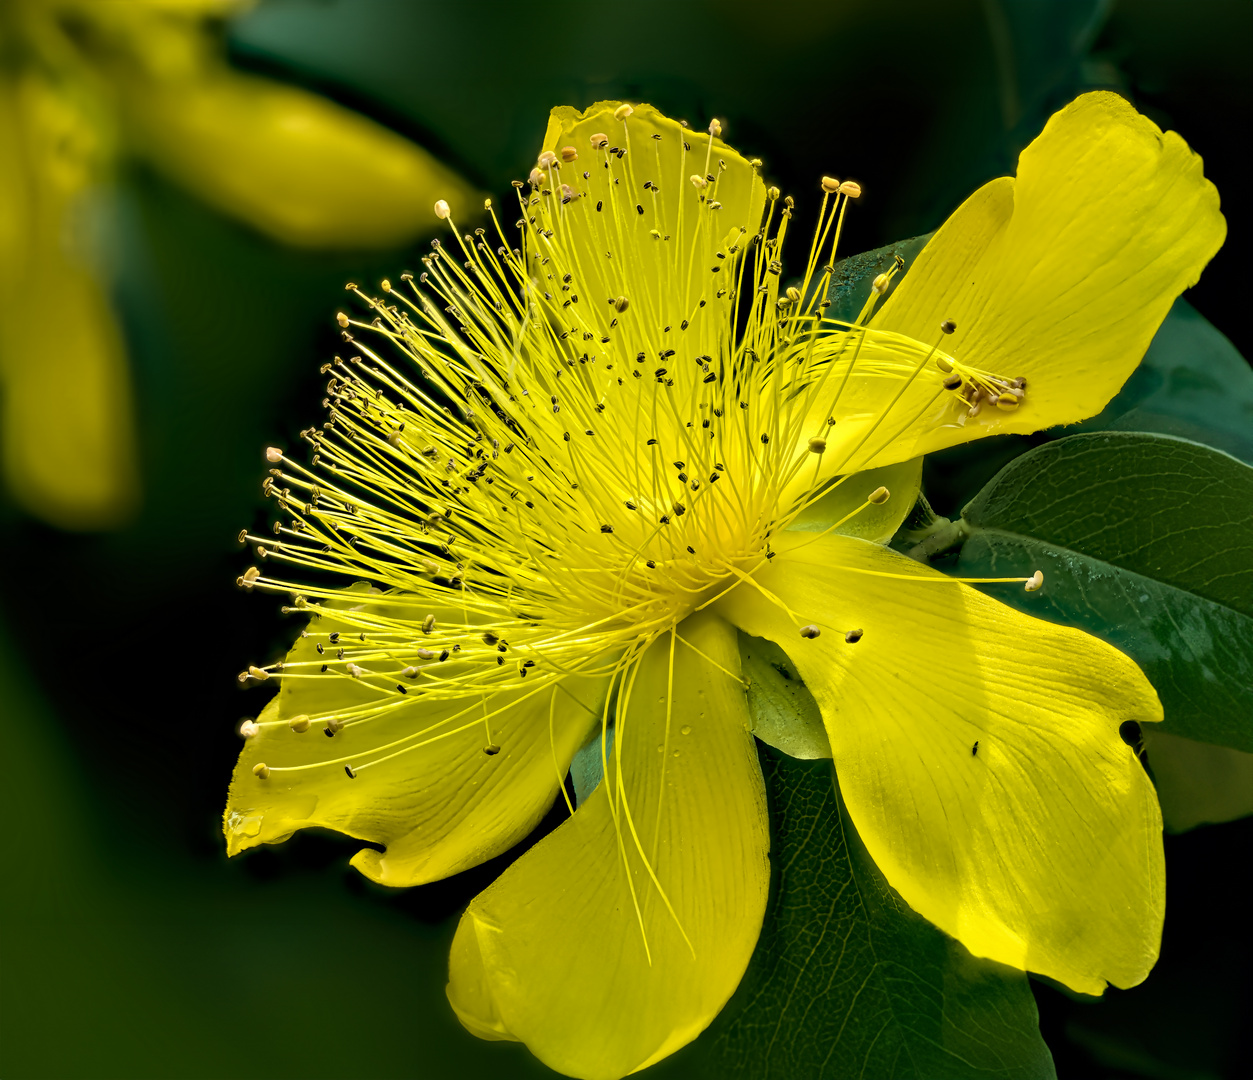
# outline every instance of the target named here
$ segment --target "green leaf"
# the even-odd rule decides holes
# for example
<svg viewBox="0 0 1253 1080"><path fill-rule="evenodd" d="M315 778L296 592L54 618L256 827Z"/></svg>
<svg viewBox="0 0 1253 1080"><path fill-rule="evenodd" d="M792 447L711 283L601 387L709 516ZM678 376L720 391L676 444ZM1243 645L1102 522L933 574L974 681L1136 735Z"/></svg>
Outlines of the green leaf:
<svg viewBox="0 0 1253 1080"><path fill-rule="evenodd" d="M1253 752L1253 486L1253 468L1209 447L1163 435L1136 433L1076 435L1032 450L1007 465L961 512L968 533L956 569L963 576L1010 576L1044 571L1045 589L1031 594L1004 586L985 587L990 594L1033 615L1086 630L1122 649L1140 665L1162 698L1167 733Z"/></svg>
<svg viewBox="0 0 1253 1080"><path fill-rule="evenodd" d="M1229 340L1182 298L1177 300L1156 334L1142 362L1120 392L1102 413L1067 433L1107 430L1146 431L1174 435L1213 446L1253 464L1253 370Z"/></svg>
<svg viewBox="0 0 1253 1080"><path fill-rule="evenodd" d="M743 1080L803 1080L860 1076L878 1080L1055 1077L1051 1057L1039 1033L1035 1004L1025 974L973 956L907 907L874 866L848 820L829 761L800 762L763 746L761 753L771 818L774 879L762 937L738 992L701 1042L707 1076Z"/></svg>

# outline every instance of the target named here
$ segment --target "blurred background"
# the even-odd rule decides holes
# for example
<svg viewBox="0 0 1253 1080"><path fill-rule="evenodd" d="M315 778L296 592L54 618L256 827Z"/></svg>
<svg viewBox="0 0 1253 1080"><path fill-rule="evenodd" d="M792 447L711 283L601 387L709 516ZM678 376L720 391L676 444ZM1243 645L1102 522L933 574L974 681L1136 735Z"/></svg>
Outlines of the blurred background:
<svg viewBox="0 0 1253 1080"><path fill-rule="evenodd" d="M462 1031L443 998L447 949L461 908L510 858L449 881L397 894L375 888L345 867L356 843L312 834L226 862L218 826L242 719L259 713L266 691L240 691L234 675L246 663L279 656L297 631L272 598L234 588L247 559L234 535L266 527L263 446L295 447L299 429L321 419L319 365L333 356L345 281L375 282L413 266L434 230L433 200L476 207L530 169L551 106L617 98L648 102L699 127L719 116L725 136L798 200L803 233L823 172L863 184L846 229L846 255L932 230L981 182L1007 172L1050 113L1083 89L1114 88L1197 149L1222 196L1229 240L1187 299L1250 356L1247 155L1253 120L1253 6L1245 0L961 0L681 1L559 6L372 0L1 0L0 5L0 463L0 729L5 737L3 909L0 913L0 1073L5 1077L551 1077L517 1045L482 1043ZM1042 1027L1062 1077L1199 1079L1249 1075L1240 1028L1250 1015L1253 951L1243 881L1253 841L1248 819L1168 836L1169 908L1161 963L1145 985L1091 1004L1036 985ZM974 469L928 468L935 509L951 515L1000 464L991 448ZM648 1074L683 1076L682 1057Z"/></svg>

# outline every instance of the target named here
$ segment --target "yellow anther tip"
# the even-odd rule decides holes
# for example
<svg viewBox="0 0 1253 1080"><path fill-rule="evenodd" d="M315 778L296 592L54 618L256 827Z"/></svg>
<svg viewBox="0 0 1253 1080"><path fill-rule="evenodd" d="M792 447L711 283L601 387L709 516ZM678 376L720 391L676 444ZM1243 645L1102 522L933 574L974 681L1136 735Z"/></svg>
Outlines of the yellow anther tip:
<svg viewBox="0 0 1253 1080"><path fill-rule="evenodd" d="M336 314L336 320L339 325L344 328L349 327L350 321L347 315L341 312Z"/></svg>
<svg viewBox="0 0 1253 1080"><path fill-rule="evenodd" d="M950 335L956 331L956 325L954 321L950 319L946 319L940 324L940 328L945 335Z"/></svg>
<svg viewBox="0 0 1253 1080"><path fill-rule="evenodd" d="M1019 400L1015 395L1007 393L1002 393L996 400L996 407L1002 411L1009 412L1015 411L1019 405Z"/></svg>
<svg viewBox="0 0 1253 1080"><path fill-rule="evenodd" d="M937 357L935 363L937 368L941 371L947 374L953 371L953 363L944 357Z"/></svg>
<svg viewBox="0 0 1253 1080"><path fill-rule="evenodd" d="M563 162L570 163L578 158L578 150L573 146L566 146L561 149L560 154Z"/></svg>
<svg viewBox="0 0 1253 1080"><path fill-rule="evenodd" d="M885 486L880 486L870 493L867 498L868 502L876 505L880 505L886 502L890 496L889 490Z"/></svg>
<svg viewBox="0 0 1253 1080"><path fill-rule="evenodd" d="M310 720L307 714L300 714L290 718L289 722L289 726L292 731L296 733L304 733L310 728Z"/></svg>
<svg viewBox="0 0 1253 1080"><path fill-rule="evenodd" d="M709 134L714 137L720 137L722 133L722 126L719 120L715 119L710 122L709 129Z"/></svg>
<svg viewBox="0 0 1253 1080"><path fill-rule="evenodd" d="M827 445L826 440L820 437L813 437L808 440L808 448L810 452L817 454L821 454L826 451Z"/></svg>
<svg viewBox="0 0 1253 1080"><path fill-rule="evenodd" d="M589 139L590 145L595 149L602 149L608 146L608 139L606 134L602 133L593 133Z"/></svg>
<svg viewBox="0 0 1253 1080"><path fill-rule="evenodd" d="M829 194L838 193L840 186L840 181L834 177L824 176L821 179L821 186L823 191Z"/></svg>
<svg viewBox="0 0 1253 1080"><path fill-rule="evenodd" d="M434 205L434 210L436 217L442 220L448 219L451 213L450 206L446 200L440 199Z"/></svg>
<svg viewBox="0 0 1253 1080"><path fill-rule="evenodd" d="M690 175L690 181L697 190L701 190L708 186L708 182L704 177L697 174Z"/></svg>
<svg viewBox="0 0 1253 1080"><path fill-rule="evenodd" d="M810 624L800 628L799 632L801 637L807 639L814 639L820 636L821 630L818 626Z"/></svg>
<svg viewBox="0 0 1253 1080"><path fill-rule="evenodd" d="M263 669L256 666L249 666L248 673L251 677L259 681L264 681L269 679L270 673Z"/></svg>
<svg viewBox="0 0 1253 1080"><path fill-rule="evenodd" d="M557 159L556 153L552 151L545 151L539 156L538 165L541 169L549 169L555 166Z"/></svg>
<svg viewBox="0 0 1253 1080"><path fill-rule="evenodd" d="M614 119L622 122L632 115L634 111L633 107L629 104L624 103L614 110Z"/></svg>
<svg viewBox="0 0 1253 1080"><path fill-rule="evenodd" d="M270 769L265 763L258 763L253 768L253 773L258 779L265 780L269 778L270 774Z"/></svg>
<svg viewBox="0 0 1253 1080"><path fill-rule="evenodd" d="M245 739L249 739L256 736L260 730L259 726L254 720L246 719L239 726L239 735Z"/></svg>
<svg viewBox="0 0 1253 1080"><path fill-rule="evenodd" d="M1044 578L1042 571L1036 570L1030 578L1026 582L1024 586L1025 591L1030 592L1038 591L1042 587Z"/></svg>
<svg viewBox="0 0 1253 1080"><path fill-rule="evenodd" d="M861 186L857 183L852 181L846 181L839 185L839 192L850 198L859 198L862 192Z"/></svg>
<svg viewBox="0 0 1253 1080"><path fill-rule="evenodd" d="M283 451L279 448L270 446L266 448L265 455L267 461L273 463L281 462L283 458Z"/></svg>

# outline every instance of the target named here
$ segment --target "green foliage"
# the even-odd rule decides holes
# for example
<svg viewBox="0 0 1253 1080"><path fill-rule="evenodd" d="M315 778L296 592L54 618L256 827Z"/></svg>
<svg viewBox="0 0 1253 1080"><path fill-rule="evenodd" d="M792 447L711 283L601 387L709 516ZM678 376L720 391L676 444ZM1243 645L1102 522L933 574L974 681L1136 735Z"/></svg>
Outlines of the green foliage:
<svg viewBox="0 0 1253 1080"><path fill-rule="evenodd" d="M1049 1078L1055 1075L1050 1054L1038 1032L1036 1008L1025 974L975 957L912 911L887 884L860 843L840 797L830 761L801 762L764 746L761 753L770 806L774 876L763 935L738 992L701 1042L705 1075L746 1080L805 1080L822 1077L864 1076L884 1080L959 1078Z"/></svg>
<svg viewBox="0 0 1253 1080"><path fill-rule="evenodd" d="M1102 413L1067 433L1104 430L1145 431L1174 435L1219 448L1253 465L1253 370L1228 339L1182 298L1178 299L1155 336L1139 368Z"/></svg>
<svg viewBox="0 0 1253 1080"><path fill-rule="evenodd" d="M1248 530L1253 502L1253 468L1208 447L1168 436L1127 432L1078 435L1036 448L1009 463L962 512L966 538L956 569L962 576L1008 576L1043 569L1046 587L1038 594L997 592L998 597L1036 616L1079 627L1125 650L1144 670L1162 698L1167 733L1253 751L1253 537Z"/></svg>

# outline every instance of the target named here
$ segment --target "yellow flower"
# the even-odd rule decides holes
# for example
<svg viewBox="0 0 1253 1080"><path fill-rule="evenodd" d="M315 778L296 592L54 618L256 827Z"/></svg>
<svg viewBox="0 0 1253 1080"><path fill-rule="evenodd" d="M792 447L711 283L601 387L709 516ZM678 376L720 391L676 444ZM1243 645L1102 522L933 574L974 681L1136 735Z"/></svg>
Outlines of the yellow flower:
<svg viewBox="0 0 1253 1080"><path fill-rule="evenodd" d="M1096 413L1134 368L1162 317L1220 245L1225 227L1198 157L1112 94L1090 94L1056 115L1022 157L1017 176L981 188L937 234L892 297L870 318L883 280L854 325L824 319L834 248L856 184L823 178L822 213L803 275L785 289L780 258L792 207L711 130L696 133L641 105L555 110L528 185L519 184L519 247L492 232L457 233L358 318L341 315L345 355L327 366L330 420L304 433L314 448L309 468L275 447L266 488L286 514L273 537L252 537L261 556L307 578L302 585L252 566L240 583L294 596L289 610L313 616L285 661L241 674L281 688L246 735L224 823L230 853L319 824L374 843L351 860L370 879L402 887L445 877L507 850L551 807L578 748L599 737L605 781L468 907L454 941L448 995L464 1025L485 1038L520 1039L549 1066L577 1077L623 1077L694 1039L734 992L758 937L766 901L769 835L736 629L784 647L819 704L845 799L868 849L905 901L972 951L1090 993L1142 981L1156 957L1164 903L1160 813L1151 785L1117 728L1162 717L1155 692L1128 657L1080 632L1034 620L882 546L914 501L920 454L999 431L1033 431ZM303 571L349 573L362 581L343 590Z"/></svg>
<svg viewBox="0 0 1253 1080"><path fill-rule="evenodd" d="M136 0L107 4L92 0L11 0L0 7L0 238L0 390L3 466L8 490L27 510L63 528L109 528L122 522L139 504L131 387L122 336L107 298L107 278L89 226L105 212L117 157L132 152L218 209L284 243L314 249L394 246L431 231L428 207L437 192L470 195L471 189L421 148L366 118L307 91L235 71L226 65L214 21L248 6L247 0Z"/></svg>

